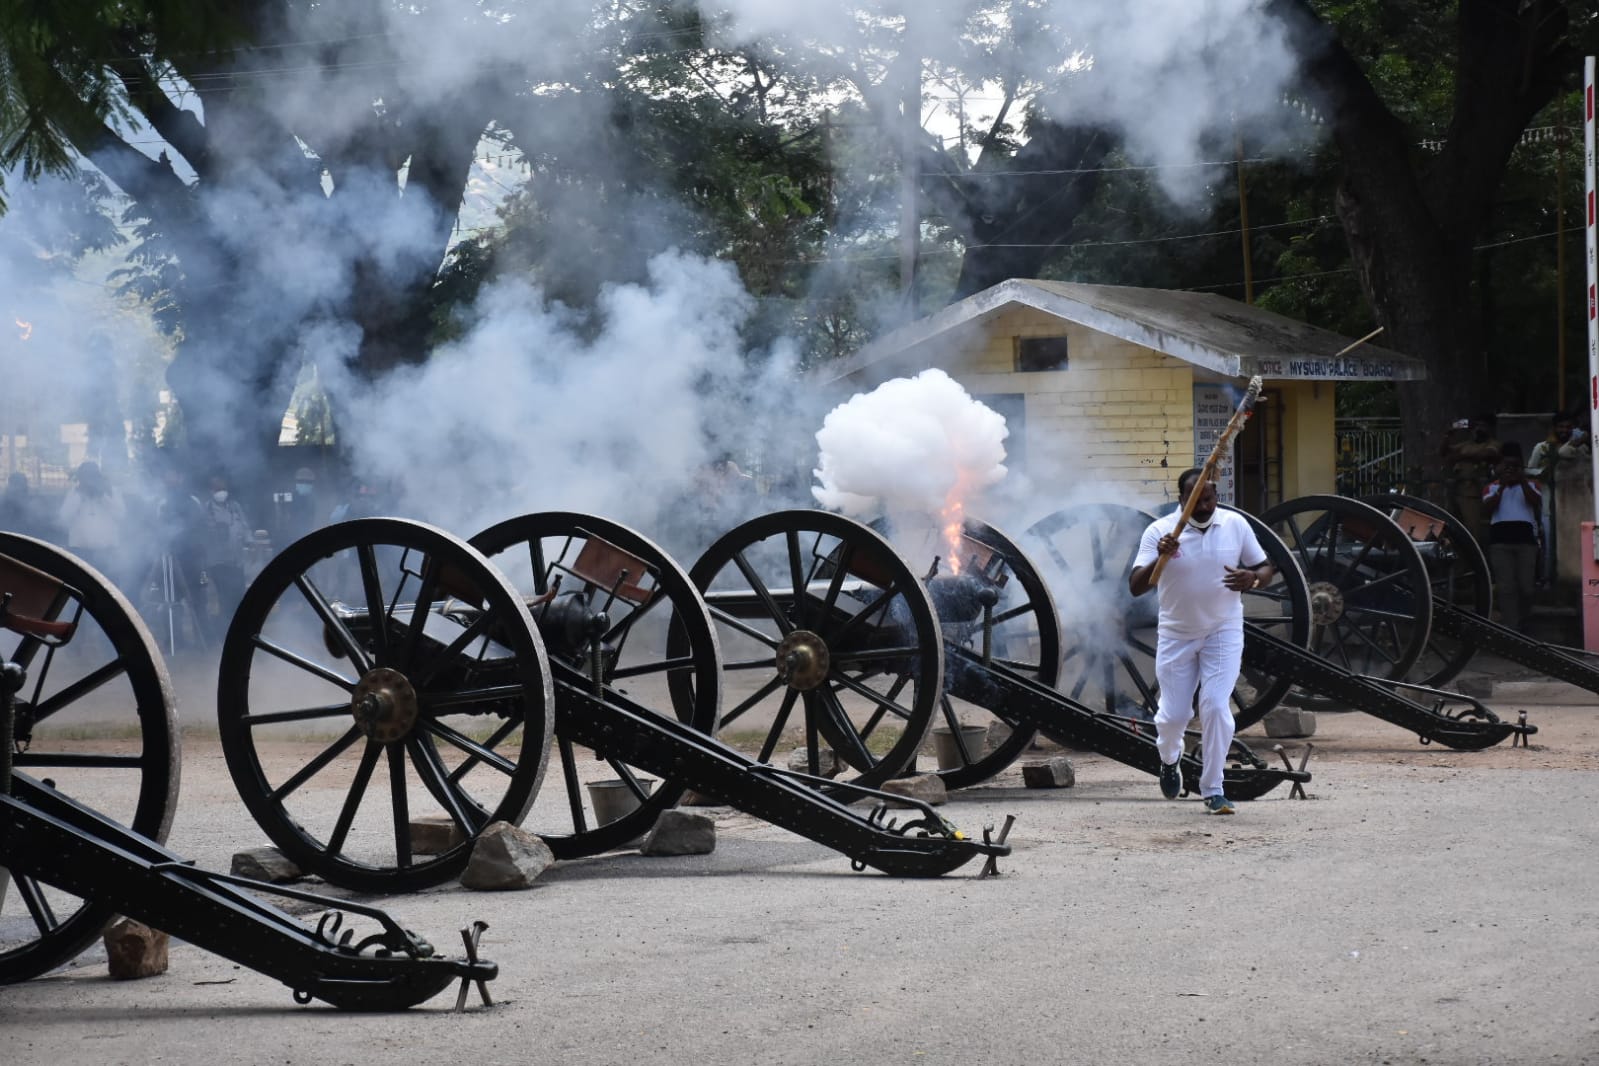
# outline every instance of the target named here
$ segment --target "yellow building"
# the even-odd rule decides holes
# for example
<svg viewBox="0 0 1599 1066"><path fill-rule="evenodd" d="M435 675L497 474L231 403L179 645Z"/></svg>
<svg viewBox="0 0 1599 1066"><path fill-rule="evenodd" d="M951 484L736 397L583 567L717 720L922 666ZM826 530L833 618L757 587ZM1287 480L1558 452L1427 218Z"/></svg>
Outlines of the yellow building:
<svg viewBox="0 0 1599 1066"><path fill-rule="evenodd" d="M1221 477L1222 496L1255 513L1283 499L1335 491L1334 387L1341 380L1417 380L1426 376L1421 361L1368 344L1356 346L1340 335L1213 294L1013 278L880 338L828 373L834 385L865 391L888 379L940 367L1009 421L1009 465L1027 475L1035 491L1063 496L1074 487L1093 487L1131 503L1149 505L1173 499L1175 475L1208 455L1253 374L1265 379L1263 397Z"/></svg>

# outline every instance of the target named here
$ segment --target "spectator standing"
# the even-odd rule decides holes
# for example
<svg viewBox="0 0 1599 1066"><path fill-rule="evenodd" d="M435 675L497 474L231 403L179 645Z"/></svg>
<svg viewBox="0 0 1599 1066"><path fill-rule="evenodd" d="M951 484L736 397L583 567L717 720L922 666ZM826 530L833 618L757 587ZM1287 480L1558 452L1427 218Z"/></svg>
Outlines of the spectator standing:
<svg viewBox="0 0 1599 1066"><path fill-rule="evenodd" d="M1498 477L1483 490L1483 507L1491 523L1488 552L1493 575L1495 597L1499 605L1501 623L1519 631L1527 619L1534 589L1542 506L1540 488L1525 476L1521 459L1518 455L1504 457L1497 469Z"/></svg>
<svg viewBox="0 0 1599 1066"><path fill-rule="evenodd" d="M212 637L220 644L244 590L244 568L246 548L253 538L252 529L239 503L231 497L228 479L218 471L209 478L209 495L202 503L204 519L202 565L216 598L217 615L212 627Z"/></svg>
<svg viewBox="0 0 1599 1066"><path fill-rule="evenodd" d="M1552 418L1548 436L1534 447L1525 469L1526 476L1536 482L1541 492L1542 506L1540 523L1542 544L1539 556L1539 584L1552 584L1555 576L1555 483L1558 470L1562 463L1583 458L1582 442L1583 434L1575 428L1575 422L1571 417L1557 412Z"/></svg>

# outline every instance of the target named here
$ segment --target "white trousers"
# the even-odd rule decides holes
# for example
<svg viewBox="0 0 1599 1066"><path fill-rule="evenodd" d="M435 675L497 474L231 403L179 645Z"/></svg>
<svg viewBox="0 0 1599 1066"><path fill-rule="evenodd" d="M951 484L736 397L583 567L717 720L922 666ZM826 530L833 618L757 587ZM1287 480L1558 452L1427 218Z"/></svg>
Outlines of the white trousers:
<svg viewBox="0 0 1599 1066"><path fill-rule="evenodd" d="M1242 626L1229 627L1198 638L1175 638L1159 635L1154 669L1160 686L1158 711L1156 716L1157 746L1162 762L1175 763L1184 752L1183 733L1194 713L1196 687L1201 731L1202 774L1200 780L1200 796L1222 795L1224 771L1235 729L1230 700L1240 672L1243 637Z"/></svg>

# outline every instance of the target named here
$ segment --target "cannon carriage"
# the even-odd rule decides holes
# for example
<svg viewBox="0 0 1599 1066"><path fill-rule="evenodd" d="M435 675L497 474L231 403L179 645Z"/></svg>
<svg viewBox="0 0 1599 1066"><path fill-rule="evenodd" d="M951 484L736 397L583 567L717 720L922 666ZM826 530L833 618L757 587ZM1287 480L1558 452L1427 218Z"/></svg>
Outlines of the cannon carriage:
<svg viewBox="0 0 1599 1066"><path fill-rule="evenodd" d="M886 818L888 800L862 782L835 783L841 798L821 794L807 775L777 770L714 739L725 664L705 606L686 574L654 544L628 528L588 515L542 512L502 522L467 542L401 519L364 519L325 528L292 545L266 567L241 602L224 645L219 683L219 719L229 766L242 797L275 845L306 869L337 883L373 891L411 890L458 876L478 835L493 821L526 822L562 859L591 855L634 840L689 788L840 850L857 863L898 875L928 876L1008 853L1004 843L969 839L922 804L902 823ZM449 843L425 853L411 845L411 823L429 814L451 831ZM283 731L321 730L285 760ZM600 804L594 787L604 783L624 792L620 805ZM540 790L553 746L561 787ZM840 801L874 797L877 805L864 815ZM936 689L939 660L924 668ZM903 590L926 597L913 581Z"/></svg>
<svg viewBox="0 0 1599 1066"><path fill-rule="evenodd" d="M178 734L167 670L147 629L113 585L79 559L40 541L0 532L0 985L25 980L70 961L95 939L114 914L126 915L284 982L301 1003L316 998L342 1008L388 1010L415 1006L460 980L462 1004L470 983L487 999L486 983L498 973L493 963L476 958L481 925L464 932L464 958L448 958L378 908L205 871L162 846L174 815L179 777ZM314 926L266 901L263 895L292 898L322 910ZM97 715L101 728L84 730L86 715Z"/></svg>

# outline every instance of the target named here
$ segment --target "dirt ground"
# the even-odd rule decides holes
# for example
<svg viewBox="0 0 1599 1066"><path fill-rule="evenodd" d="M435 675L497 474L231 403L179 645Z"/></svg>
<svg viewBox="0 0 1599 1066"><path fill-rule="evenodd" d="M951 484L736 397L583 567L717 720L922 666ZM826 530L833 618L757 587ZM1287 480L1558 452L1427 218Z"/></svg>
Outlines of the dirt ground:
<svg viewBox="0 0 1599 1066"><path fill-rule="evenodd" d="M142 982L110 982L98 952L47 978L0 990L0 1039L6 1063L377 1062L402 1057L477 1063L816 1062L997 1063L1599 1063L1599 774L1599 702L1526 706L1539 730L1530 747L1454 753L1362 713L1320 714L1307 802L1278 790L1227 818L1206 817L1195 800L1161 801L1153 779L1093 754L1070 753L1079 777L1072 790L1024 790L1018 769L953 797L942 812L968 832L1018 815L1002 877L976 881L976 864L934 881L904 881L861 872L830 850L727 808L714 808L719 844L713 855L649 860L629 850L553 867L531 892L479 894L454 886L376 901L442 946L471 918L490 923L484 952L500 964L495 1010L450 1014L450 995L402 1015L358 1016L293 1004L284 986L188 946L175 946L169 974ZM170 846L207 867L226 869L233 851L265 842L236 797L216 740L200 731L186 739L182 799ZM1255 729L1243 735L1263 755L1274 745ZM1520 706L1493 704L1512 719Z"/></svg>

